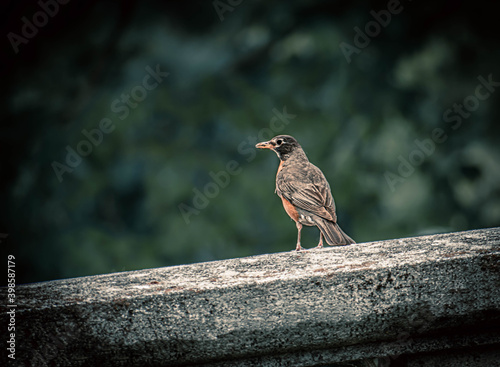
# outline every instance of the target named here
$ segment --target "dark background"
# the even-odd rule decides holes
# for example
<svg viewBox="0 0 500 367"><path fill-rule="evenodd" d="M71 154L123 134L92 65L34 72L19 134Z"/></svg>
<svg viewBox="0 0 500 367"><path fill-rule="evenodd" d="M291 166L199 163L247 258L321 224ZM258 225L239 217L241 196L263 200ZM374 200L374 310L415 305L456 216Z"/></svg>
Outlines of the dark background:
<svg viewBox="0 0 500 367"><path fill-rule="evenodd" d="M1 233L9 235L1 243L2 259L15 254L18 283L164 266L290 250L295 248L296 230L273 190L278 159L273 152L249 149L256 140L267 140L277 111L295 115L281 132L296 136L312 162L321 168L330 182L337 205L340 226L358 242L498 226L500 221L499 89L474 105L478 77L500 81L500 49L497 6L488 1L401 1L401 8L375 36L348 62L339 45L343 42L355 46L355 26L362 30L374 19L371 13L388 9L388 1L238 1L129 2L72 0L58 8L26 43L19 44L17 54L8 37L9 32L22 36L23 16L29 21L43 8L37 2L11 1L2 6L1 169ZM67 145L74 150L85 138L81 130L96 130L104 117L110 119L115 130L102 135L102 140L77 166L58 179L52 164L66 164ZM147 67L169 73L156 88L142 95L140 89ZM414 140L429 143L435 128L443 129L448 139L423 152ZM134 107L116 112L122 94L130 94L133 89L142 100ZM464 111L459 125L456 111L446 118L447 111L468 98L474 110ZM317 245L317 228L304 229L303 244L306 248ZM194 207L195 190L211 194L204 207ZM199 210L186 221L178 206L183 204ZM217 188L210 171L231 180ZM397 175L414 171L389 186L387 172ZM417 163L398 173L400 162L412 158ZM226 176L228 163L237 164L237 174Z"/></svg>

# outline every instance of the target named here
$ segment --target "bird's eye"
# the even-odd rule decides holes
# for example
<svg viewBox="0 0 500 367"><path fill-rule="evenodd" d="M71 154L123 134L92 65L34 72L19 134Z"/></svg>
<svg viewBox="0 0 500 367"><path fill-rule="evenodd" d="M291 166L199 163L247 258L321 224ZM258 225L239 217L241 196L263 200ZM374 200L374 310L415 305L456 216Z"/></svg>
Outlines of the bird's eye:
<svg viewBox="0 0 500 367"><path fill-rule="evenodd" d="M284 141L280 139L279 138L276 142L277 145L281 145L283 142Z"/></svg>

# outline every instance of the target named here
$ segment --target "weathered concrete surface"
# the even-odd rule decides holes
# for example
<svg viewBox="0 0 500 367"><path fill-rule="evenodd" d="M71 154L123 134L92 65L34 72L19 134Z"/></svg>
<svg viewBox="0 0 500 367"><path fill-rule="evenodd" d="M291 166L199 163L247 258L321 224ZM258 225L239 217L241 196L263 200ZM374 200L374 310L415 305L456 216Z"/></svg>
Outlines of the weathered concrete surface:
<svg viewBox="0 0 500 367"><path fill-rule="evenodd" d="M472 354L485 348L484 360L489 360L500 347L500 228L384 241L296 253L290 252L196 264L55 281L17 287L16 337L17 347L15 365L52 366L172 366L195 365L227 366L309 366L379 358L371 366L383 366L392 361L404 361L398 365L421 366L420 362L453 355L455 350L469 350ZM6 325L5 305L1 307L1 325ZM0 356L5 361L7 351L3 346ZM1 299L6 299L4 288Z"/></svg>

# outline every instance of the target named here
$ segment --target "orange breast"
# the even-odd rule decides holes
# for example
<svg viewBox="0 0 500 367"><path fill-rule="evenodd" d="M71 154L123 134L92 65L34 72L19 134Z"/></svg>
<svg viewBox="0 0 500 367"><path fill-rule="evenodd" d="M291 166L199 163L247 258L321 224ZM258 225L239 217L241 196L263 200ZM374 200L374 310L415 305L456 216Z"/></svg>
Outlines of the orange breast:
<svg viewBox="0 0 500 367"><path fill-rule="evenodd" d="M285 210L290 217L291 218L296 222L298 222L299 218L299 215L296 209L288 200L283 197L281 197L282 202Z"/></svg>
<svg viewBox="0 0 500 367"><path fill-rule="evenodd" d="M283 161L280 160L280 162L277 172L278 175L281 170L283 165Z"/></svg>
<svg viewBox="0 0 500 367"><path fill-rule="evenodd" d="M295 207L286 199L280 195L278 194L282 200L283 206L287 214L297 223L299 219L299 215ZM279 174L281 170L283 165L283 161L280 161L276 177L276 181L277 179Z"/></svg>

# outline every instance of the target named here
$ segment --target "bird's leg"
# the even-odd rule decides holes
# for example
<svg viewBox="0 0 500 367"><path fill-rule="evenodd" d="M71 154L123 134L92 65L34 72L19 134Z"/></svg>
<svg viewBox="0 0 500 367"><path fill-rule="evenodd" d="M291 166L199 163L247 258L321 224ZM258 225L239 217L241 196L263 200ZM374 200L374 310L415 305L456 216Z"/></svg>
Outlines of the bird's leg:
<svg viewBox="0 0 500 367"><path fill-rule="evenodd" d="M317 247L319 249L323 248L323 236L320 230L320 238L319 243Z"/></svg>
<svg viewBox="0 0 500 367"><path fill-rule="evenodd" d="M301 246L300 239L301 241L301 234L302 224L301 224L298 222L296 222L296 226L298 230L298 234L296 247L296 251L299 251L304 250Z"/></svg>

